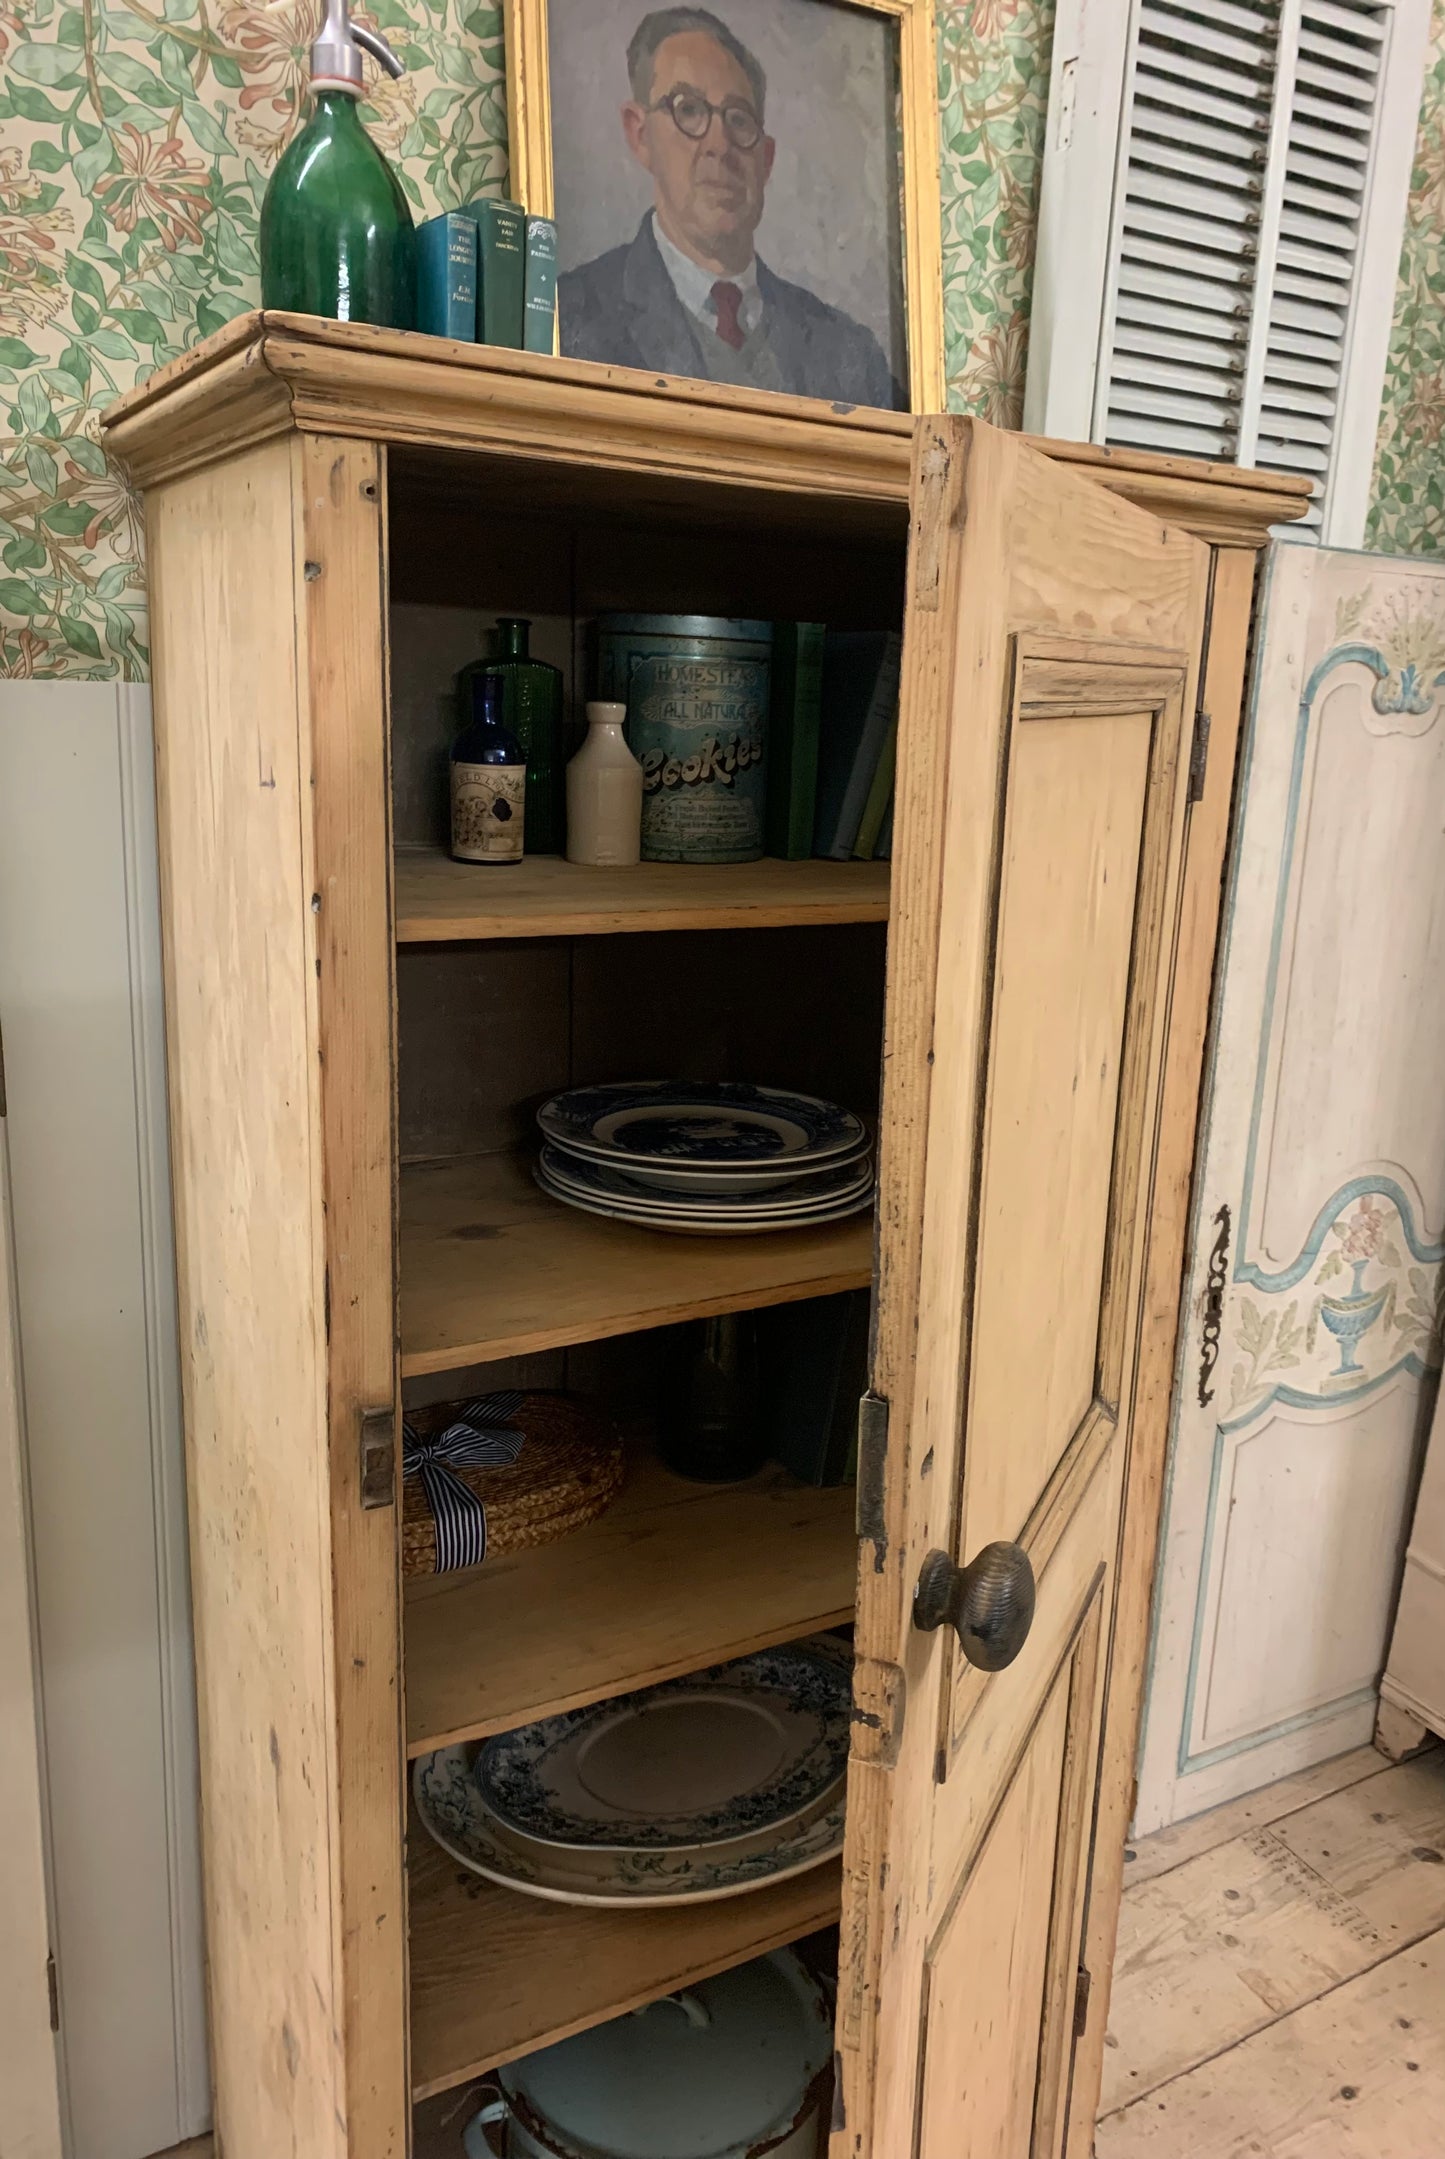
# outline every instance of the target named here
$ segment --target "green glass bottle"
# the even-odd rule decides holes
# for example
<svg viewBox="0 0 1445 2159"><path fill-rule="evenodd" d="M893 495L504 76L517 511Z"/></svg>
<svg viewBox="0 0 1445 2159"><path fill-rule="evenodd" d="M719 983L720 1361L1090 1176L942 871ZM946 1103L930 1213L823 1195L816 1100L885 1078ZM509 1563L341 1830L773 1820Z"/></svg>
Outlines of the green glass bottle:
<svg viewBox="0 0 1445 2159"><path fill-rule="evenodd" d="M665 1382L658 1448L664 1462L680 1476L704 1482L738 1481L755 1473L766 1459L768 1442L760 1407L756 1314L744 1311L695 1322L682 1331Z"/></svg>
<svg viewBox="0 0 1445 2159"><path fill-rule="evenodd" d="M483 673L497 673L503 681L502 723L521 744L526 757L526 825L528 854L562 854L565 850L565 764L562 739L562 673L557 667L529 655L530 618L498 618L494 655L462 670L457 682L461 706L466 711L471 679Z"/></svg>
<svg viewBox="0 0 1445 2159"><path fill-rule="evenodd" d="M356 105L363 92L360 43L396 76L403 69L382 38L349 20L345 0L327 0L325 20L311 53L313 113L279 161L264 198L259 226L263 307L402 329L413 327L415 303L415 237L410 207L395 175L362 124Z"/></svg>

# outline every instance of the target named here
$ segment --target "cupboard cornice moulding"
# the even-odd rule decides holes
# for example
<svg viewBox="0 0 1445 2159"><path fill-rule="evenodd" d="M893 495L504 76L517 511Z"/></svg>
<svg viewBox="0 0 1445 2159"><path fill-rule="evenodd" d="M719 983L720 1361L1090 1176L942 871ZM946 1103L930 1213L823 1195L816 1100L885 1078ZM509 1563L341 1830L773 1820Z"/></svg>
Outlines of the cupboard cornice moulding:
<svg viewBox="0 0 1445 2159"><path fill-rule="evenodd" d="M836 499L886 513L906 513L913 421L909 415L736 390L725 386L271 311L256 311L233 322L117 401L102 418L104 440L142 489L159 485L287 430L437 450L452 450L680 481ZM1303 515L1309 487L1297 479L1085 444L1039 441L1037 447L1195 536L1215 543L1259 546L1272 526Z"/></svg>

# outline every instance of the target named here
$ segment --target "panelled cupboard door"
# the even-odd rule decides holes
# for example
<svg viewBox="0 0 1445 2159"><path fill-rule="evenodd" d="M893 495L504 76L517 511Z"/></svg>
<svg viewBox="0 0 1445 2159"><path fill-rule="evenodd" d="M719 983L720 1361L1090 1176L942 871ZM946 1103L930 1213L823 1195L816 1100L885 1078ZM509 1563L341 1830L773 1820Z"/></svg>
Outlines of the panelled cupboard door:
<svg viewBox="0 0 1445 2159"><path fill-rule="evenodd" d="M832 2159L1055 2159L1065 2148L1077 1976L1156 1123L1188 786L1188 754L1209 567L1204 547L1005 435L973 421L922 420L916 436L886 1028L877 1330L860 1476L858 1655L839 1999L840 2087Z"/></svg>

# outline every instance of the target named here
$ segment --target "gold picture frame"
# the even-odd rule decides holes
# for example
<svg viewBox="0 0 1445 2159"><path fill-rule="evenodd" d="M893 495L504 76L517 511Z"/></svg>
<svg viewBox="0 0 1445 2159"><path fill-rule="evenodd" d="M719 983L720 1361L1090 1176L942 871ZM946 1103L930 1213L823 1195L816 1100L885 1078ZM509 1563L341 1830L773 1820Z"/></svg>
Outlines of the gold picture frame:
<svg viewBox="0 0 1445 2159"><path fill-rule="evenodd" d="M816 0L895 20L898 25L903 263L910 408L914 414L946 409L942 275L942 230L934 0ZM554 216L548 0L504 0L511 196L535 215Z"/></svg>

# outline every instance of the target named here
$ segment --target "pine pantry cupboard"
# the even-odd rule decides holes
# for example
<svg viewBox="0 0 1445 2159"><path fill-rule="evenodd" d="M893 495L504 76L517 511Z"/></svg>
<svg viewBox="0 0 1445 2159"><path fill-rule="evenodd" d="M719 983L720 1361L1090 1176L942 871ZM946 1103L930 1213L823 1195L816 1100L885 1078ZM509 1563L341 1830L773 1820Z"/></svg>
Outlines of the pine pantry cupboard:
<svg viewBox="0 0 1445 2159"><path fill-rule="evenodd" d="M1089 2151L1126 1822L1196 1101L1256 550L1303 502L1292 480L1026 440L958 419L921 422L274 314L244 317L111 409L106 436L145 492L153 615L173 1137L201 1719L212 2035L219 2142L228 2159L401 2159L413 2108L501 2061L841 1918L834 2151L867 2159ZM472 872L440 854L435 782L449 678L493 613L526 613L571 672L586 618L614 607L808 619L905 632L894 866L803 862L594 872L535 857L511 873ZM854 1731L844 1863L727 1902L640 1914L548 1905L466 1877L405 1822L408 1758L855 1616ZM397 1543L398 1406L516 1377L635 1391L663 1327L686 1316L765 1306L873 1282L876 1313L857 1498L761 1478L723 1490L683 1485L643 1455L613 1511L568 1542L400 1589ZM732 1241L665 1237L576 1214L536 1190L523 1157L531 1103L560 1085L649 1074L769 1078L879 1117L879 1217Z"/></svg>

